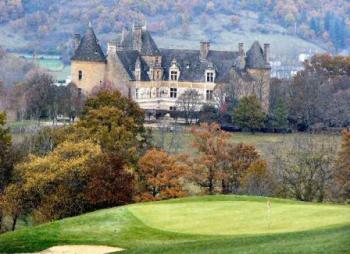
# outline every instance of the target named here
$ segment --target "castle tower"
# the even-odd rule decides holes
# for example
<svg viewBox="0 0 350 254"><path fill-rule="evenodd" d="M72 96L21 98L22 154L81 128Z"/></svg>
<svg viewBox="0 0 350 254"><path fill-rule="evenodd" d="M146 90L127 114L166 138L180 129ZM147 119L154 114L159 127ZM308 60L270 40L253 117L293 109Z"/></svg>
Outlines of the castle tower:
<svg viewBox="0 0 350 254"><path fill-rule="evenodd" d="M71 72L72 82L82 89L83 92L88 94L91 93L92 89L97 86L104 82L105 73L106 65L106 58L99 44L93 29L90 24L89 27L80 42L71 60Z"/></svg>
<svg viewBox="0 0 350 254"><path fill-rule="evenodd" d="M270 81L270 77L271 67L269 61L269 44L264 45L265 50L263 50L259 42L255 41L247 52L246 55L246 67L245 65L246 70L255 80L251 85L251 93L254 93L262 103L262 107L267 113L269 110Z"/></svg>

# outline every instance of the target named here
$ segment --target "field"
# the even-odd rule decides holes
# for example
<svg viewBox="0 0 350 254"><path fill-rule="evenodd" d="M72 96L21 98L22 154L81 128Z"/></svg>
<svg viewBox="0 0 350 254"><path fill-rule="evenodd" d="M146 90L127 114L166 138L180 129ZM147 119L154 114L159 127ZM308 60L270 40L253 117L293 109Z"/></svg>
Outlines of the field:
<svg viewBox="0 0 350 254"><path fill-rule="evenodd" d="M269 213L266 198L239 196L210 196L131 205L117 208L102 210L77 217L71 218L32 228L27 228L0 236L0 253L14 253L39 251L55 245L74 244L109 245L126 249L123 253L165 253L170 254L175 253L190 254L203 253L209 254L220 253L293 253L304 254L317 253L349 253L350 243L350 206L340 205L316 204L298 202L287 200L271 199L271 209Z"/></svg>
<svg viewBox="0 0 350 254"><path fill-rule="evenodd" d="M306 137L310 137L318 142L331 142L340 143L340 135L324 134L295 133L291 134L258 133L254 134L241 132L237 132L235 133L230 133L230 141L234 144L243 143L247 144L254 145L262 155L266 155L272 147L277 144L290 141L294 139ZM177 133L173 132L169 132L163 133L161 131L155 130L153 132L153 142L156 146L161 147L167 151L172 152L176 151L178 152L193 154L194 150L192 146L193 137L189 130L184 128ZM177 151L175 148L177 145Z"/></svg>

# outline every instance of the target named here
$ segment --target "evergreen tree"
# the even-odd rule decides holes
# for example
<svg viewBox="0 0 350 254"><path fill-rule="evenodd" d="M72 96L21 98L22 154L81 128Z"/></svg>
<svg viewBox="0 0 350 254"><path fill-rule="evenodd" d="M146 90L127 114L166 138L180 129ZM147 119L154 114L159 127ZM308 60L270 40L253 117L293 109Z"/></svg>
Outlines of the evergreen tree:
<svg viewBox="0 0 350 254"><path fill-rule="evenodd" d="M279 98L277 101L277 103L273 109L272 112L272 127L277 128L284 129L288 128L289 123L288 118L288 108L286 104L283 100L284 99Z"/></svg>
<svg viewBox="0 0 350 254"><path fill-rule="evenodd" d="M264 128L264 123L266 119L266 114L263 112L259 99L254 95L246 97L245 97L241 99L237 108L234 112L234 121L240 128L245 129L249 129L252 133L253 131L253 134L256 129Z"/></svg>

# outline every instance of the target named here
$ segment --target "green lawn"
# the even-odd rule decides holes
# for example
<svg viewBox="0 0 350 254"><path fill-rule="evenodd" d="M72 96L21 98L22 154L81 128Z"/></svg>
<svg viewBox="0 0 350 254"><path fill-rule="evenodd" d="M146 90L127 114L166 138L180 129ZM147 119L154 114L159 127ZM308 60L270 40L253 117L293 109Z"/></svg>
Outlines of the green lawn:
<svg viewBox="0 0 350 254"><path fill-rule="evenodd" d="M169 254L204 253L208 254L221 253L296 253L300 254L319 253L350 253L350 206L304 203L287 200L271 199L271 220L268 220L267 198L237 196L213 196L190 198L153 203L137 204L117 208L102 210L77 217L71 218L32 228L27 228L0 236L0 253L19 253L43 250L54 245L71 244L90 244L107 245L125 248L125 253L165 253Z"/></svg>

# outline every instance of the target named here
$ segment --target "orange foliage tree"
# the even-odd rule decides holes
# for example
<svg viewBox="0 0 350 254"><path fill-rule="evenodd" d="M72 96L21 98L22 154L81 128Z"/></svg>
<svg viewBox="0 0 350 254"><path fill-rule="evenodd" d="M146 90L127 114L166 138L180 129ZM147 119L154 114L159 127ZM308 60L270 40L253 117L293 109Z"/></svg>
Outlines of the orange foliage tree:
<svg viewBox="0 0 350 254"><path fill-rule="evenodd" d="M193 159L193 171L192 175L195 182L205 189L205 192L212 194L215 192L215 188L220 180L223 176L223 168L227 166L224 159L228 157L226 153L228 144L228 134L220 130L219 124L213 123L209 125L205 123L206 124L201 124L200 128L193 127L191 131L194 137L193 143L193 147L197 149L199 155Z"/></svg>
<svg viewBox="0 0 350 254"><path fill-rule="evenodd" d="M139 184L139 194L137 198L139 200L158 200L172 198L182 197L187 195L187 193L183 188L183 181L188 173L188 166L179 160L174 156L169 155L165 152L161 150L152 149L147 151L145 155L139 159L139 164L138 176Z"/></svg>
<svg viewBox="0 0 350 254"><path fill-rule="evenodd" d="M198 154L191 163L193 168L192 172L192 176L195 182L205 189L205 192L212 194L220 190L223 194L230 193L235 193L239 192L242 179L247 173L250 166L254 163L260 161L260 156L254 146L243 144L233 145L229 139L229 134L221 130L218 124L213 123L211 124L202 124L199 129L194 127L191 131L194 137L193 146L197 149Z"/></svg>

